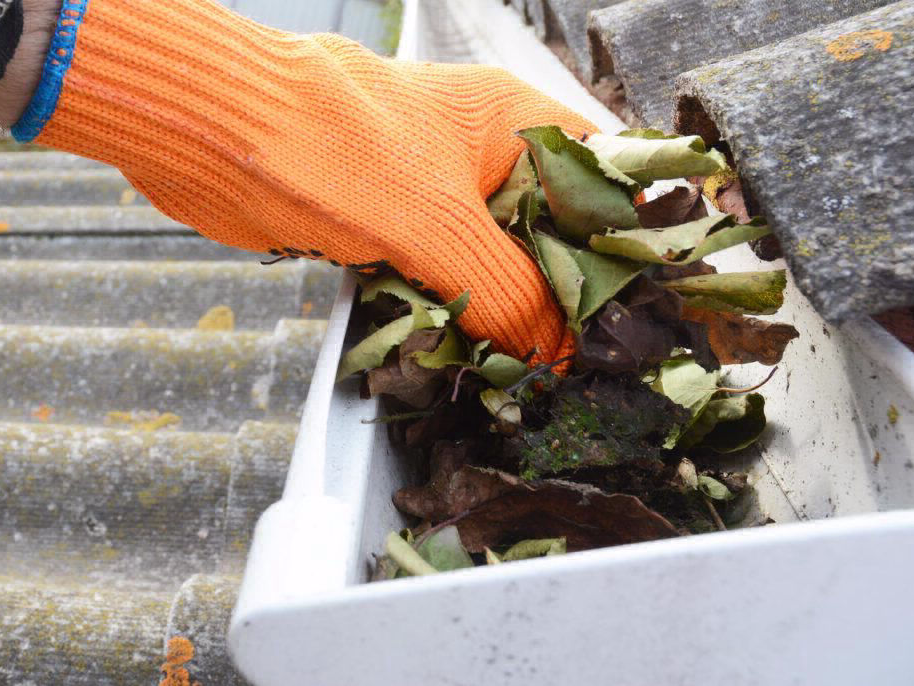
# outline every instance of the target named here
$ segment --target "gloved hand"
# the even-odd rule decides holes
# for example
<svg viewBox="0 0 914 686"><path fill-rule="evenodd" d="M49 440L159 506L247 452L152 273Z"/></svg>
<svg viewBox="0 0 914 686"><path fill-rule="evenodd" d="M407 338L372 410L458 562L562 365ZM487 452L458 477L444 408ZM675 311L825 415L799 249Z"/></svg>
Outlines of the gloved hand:
<svg viewBox="0 0 914 686"><path fill-rule="evenodd" d="M300 36L273 30L243 18L211 1L67 0L39 91L13 132L20 138L36 137L39 143L113 164L164 213L219 242L249 250L324 259L365 272L388 263L420 289L432 289L443 302L471 290L470 306L459 322L473 339L491 338L496 349L521 358L535 350L534 361L550 362L572 347L559 309L533 261L489 217L484 200L505 180L524 146L513 132L533 125L558 124L575 136L595 129L586 121L500 69L475 66L402 63L377 56L353 42L334 35ZM59 99L54 98L54 83L62 84Z"/></svg>

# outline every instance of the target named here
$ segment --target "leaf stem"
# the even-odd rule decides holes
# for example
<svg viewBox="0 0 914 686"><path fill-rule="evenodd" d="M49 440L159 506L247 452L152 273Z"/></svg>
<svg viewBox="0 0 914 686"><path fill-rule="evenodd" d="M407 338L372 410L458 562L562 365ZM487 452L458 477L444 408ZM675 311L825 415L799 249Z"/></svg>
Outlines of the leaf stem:
<svg viewBox="0 0 914 686"><path fill-rule="evenodd" d="M725 531L727 528L711 499L706 495L702 496L715 524L720 531Z"/></svg>
<svg viewBox="0 0 914 686"><path fill-rule="evenodd" d="M435 413L431 410L422 410L413 412L391 415L384 416L369 420L367 419L362 419L361 423L366 425L375 424L384 424L428 417Z"/></svg>
<svg viewBox="0 0 914 686"><path fill-rule="evenodd" d="M548 365L543 365L534 370L509 387L504 389L504 392L510 395L528 382L550 371L554 368L574 359L574 355L561 358Z"/></svg>
<svg viewBox="0 0 914 686"><path fill-rule="evenodd" d="M748 393L759 389L769 382L773 378L779 367L775 367L762 382L751 387L742 389L726 387L718 387L717 390L721 392L735 393L739 394Z"/></svg>
<svg viewBox="0 0 914 686"><path fill-rule="evenodd" d="M388 556L398 564L398 566L411 575L418 576L429 575L438 573L438 570L421 557L412 546L408 543L396 532L393 532L388 535L386 542L386 549Z"/></svg>

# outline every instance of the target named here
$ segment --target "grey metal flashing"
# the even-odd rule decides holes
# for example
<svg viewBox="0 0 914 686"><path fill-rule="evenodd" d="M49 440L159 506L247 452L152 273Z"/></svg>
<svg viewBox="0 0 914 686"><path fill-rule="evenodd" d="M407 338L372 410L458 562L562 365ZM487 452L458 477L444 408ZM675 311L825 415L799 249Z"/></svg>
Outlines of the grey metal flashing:
<svg viewBox="0 0 914 686"><path fill-rule="evenodd" d="M677 83L679 131L727 140L744 184L780 239L798 285L825 318L834 323L896 307L914 304L914 132L909 125L914 99L914 0L905 0L682 75Z"/></svg>
<svg viewBox="0 0 914 686"><path fill-rule="evenodd" d="M672 127L674 79L681 73L750 50L778 42L809 30L888 4L887 0L629 0L590 14L589 27L594 79L613 72L622 79L631 108L644 125L668 130Z"/></svg>

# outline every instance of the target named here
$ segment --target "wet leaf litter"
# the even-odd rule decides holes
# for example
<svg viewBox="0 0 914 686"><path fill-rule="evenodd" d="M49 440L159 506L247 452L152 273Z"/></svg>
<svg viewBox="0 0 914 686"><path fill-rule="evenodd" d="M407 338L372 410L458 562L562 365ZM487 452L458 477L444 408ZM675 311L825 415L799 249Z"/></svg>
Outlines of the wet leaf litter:
<svg viewBox="0 0 914 686"><path fill-rule="evenodd" d="M414 522L405 531L391 532L375 559L374 580L436 573L629 543L688 535L761 522L747 516L755 496L745 474L728 470L727 457L751 447L766 429L765 400L760 390L776 369L752 388L733 388L727 383L725 365L757 363L774 367L797 334L793 326L756 317L775 314L783 303L786 276L783 270L721 274L703 258L738 244L761 240L772 233L762 217L709 216L698 188L678 186L646 202L644 192L658 181L732 174L725 157L695 136L676 136L645 128L577 140L554 126L519 131L527 146L505 184L487 202L493 219L528 252L548 282L577 344L574 357L535 367L494 350L489 341L469 341L457 326L473 295L469 291L450 303L438 304L394 274L362 282L361 313L370 322L366 336L341 359L338 379L361 373L363 394L382 398L386 414L372 421L385 424L394 445L416 466L420 479L392 494L394 505Z"/></svg>

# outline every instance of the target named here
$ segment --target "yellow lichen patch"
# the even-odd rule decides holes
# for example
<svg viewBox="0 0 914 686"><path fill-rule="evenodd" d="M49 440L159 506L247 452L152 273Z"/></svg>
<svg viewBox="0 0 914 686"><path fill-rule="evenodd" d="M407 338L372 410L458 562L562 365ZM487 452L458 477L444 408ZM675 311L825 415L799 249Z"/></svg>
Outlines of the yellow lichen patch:
<svg viewBox="0 0 914 686"><path fill-rule="evenodd" d="M839 36L827 44L826 49L836 60L843 62L856 60L864 56L867 52L874 51L885 52L891 47L893 40L893 34L888 31L876 29L853 32Z"/></svg>
<svg viewBox="0 0 914 686"><path fill-rule="evenodd" d="M225 305L219 305L212 308L200 318L197 324L197 329L205 331L233 331L235 326L234 314L231 308Z"/></svg>
<svg viewBox="0 0 914 686"><path fill-rule="evenodd" d="M137 196L137 192L132 189L126 189L122 191L120 198L120 205L129 205L133 204L136 200Z"/></svg>
<svg viewBox="0 0 914 686"><path fill-rule="evenodd" d="M702 187L702 191L715 208L722 211L718 203L718 194L738 178L736 172L728 167L728 168L709 177L707 177Z"/></svg>
<svg viewBox="0 0 914 686"><path fill-rule="evenodd" d="M897 423L899 416L899 412L897 408L892 404L890 404L887 413L888 420L891 426Z"/></svg>
<svg viewBox="0 0 914 686"><path fill-rule="evenodd" d="M38 408L34 409L32 413L33 418L41 422L48 422L54 414L54 408L41 403Z"/></svg>
<svg viewBox="0 0 914 686"><path fill-rule="evenodd" d="M180 424L182 420L180 416L169 412L161 413L157 411L139 411L135 412L111 411L106 416L105 425L127 425L134 429L153 432L171 426Z"/></svg>
<svg viewBox="0 0 914 686"><path fill-rule="evenodd" d="M158 686L191 686L189 672L182 665L194 658L194 646L187 638L178 636L170 639L167 648L166 661L161 667L163 678ZM192 686L201 686L200 682L195 681Z"/></svg>
<svg viewBox="0 0 914 686"><path fill-rule="evenodd" d="M9 224L4 222L0 222L0 233L4 233L9 231L10 230L10 226Z"/></svg>

